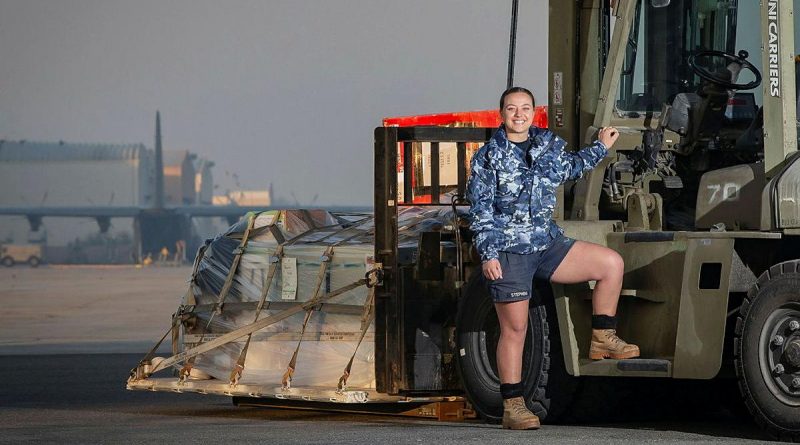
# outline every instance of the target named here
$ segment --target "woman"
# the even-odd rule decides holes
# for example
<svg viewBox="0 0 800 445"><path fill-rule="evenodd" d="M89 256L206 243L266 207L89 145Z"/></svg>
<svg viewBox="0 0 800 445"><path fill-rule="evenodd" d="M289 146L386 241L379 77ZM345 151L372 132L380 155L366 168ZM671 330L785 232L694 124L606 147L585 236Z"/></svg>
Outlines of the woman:
<svg viewBox="0 0 800 445"><path fill-rule="evenodd" d="M528 307L534 277L564 284L596 280L593 296L592 337L589 356L593 359L611 358L620 359L639 357L639 348L616 337L616 313L624 268L623 260L616 252L603 246L566 237L551 218L556 202L555 189L565 181L577 179L586 171L598 165L619 136L618 131L612 127L601 128L594 144L575 152L565 152L566 142L550 131L532 126L535 102L533 94L525 88L514 87L505 91L500 97L500 111L502 123L489 142L473 156L467 194L470 201L471 228L475 235L474 240L482 261L482 270L500 322L501 333L497 349L497 362L501 383L500 388L504 403L503 427L513 429L537 429L540 425L539 419L525 405L521 375L522 355L528 322Z"/></svg>

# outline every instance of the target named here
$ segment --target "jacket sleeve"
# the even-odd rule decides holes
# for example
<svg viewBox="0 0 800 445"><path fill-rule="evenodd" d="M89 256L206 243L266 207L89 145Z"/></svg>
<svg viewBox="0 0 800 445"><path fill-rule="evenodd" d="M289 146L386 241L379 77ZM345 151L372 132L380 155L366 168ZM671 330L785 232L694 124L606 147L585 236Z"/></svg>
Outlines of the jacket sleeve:
<svg viewBox="0 0 800 445"><path fill-rule="evenodd" d="M564 174L562 181L574 180L580 178L584 171L590 170L596 167L608 154L608 150L604 144L597 139L593 144L582 149L576 152L561 151L559 158Z"/></svg>
<svg viewBox="0 0 800 445"><path fill-rule="evenodd" d="M485 151L479 150L473 157L471 164L471 172L467 187L467 198L470 203L470 228L474 234L474 241L482 262L498 258L498 238L494 224L493 205L496 186L496 171L489 164Z"/></svg>

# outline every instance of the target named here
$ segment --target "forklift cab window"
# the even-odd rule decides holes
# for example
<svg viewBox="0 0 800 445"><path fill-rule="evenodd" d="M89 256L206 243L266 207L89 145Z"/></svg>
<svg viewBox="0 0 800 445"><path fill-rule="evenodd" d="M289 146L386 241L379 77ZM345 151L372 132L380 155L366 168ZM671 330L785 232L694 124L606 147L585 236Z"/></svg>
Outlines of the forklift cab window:
<svg viewBox="0 0 800 445"><path fill-rule="evenodd" d="M735 55L744 49L749 55L747 59L760 71L760 14L758 2L741 2L737 0L720 1L716 0L672 0L667 6L656 7L649 1L638 1L626 52L616 103L616 110L620 116L637 117L643 113L661 112L663 104L672 104L676 96L682 93L701 94L708 81L698 75L691 65L693 55L704 52L713 51ZM713 74L726 75L729 61L722 57L712 55L695 59L695 63ZM728 80L738 84L747 84L755 80L754 74L746 69L734 74L728 74ZM753 94L740 102L752 104L751 97L758 106L761 101L760 88L746 91ZM731 96L737 92L730 89ZM755 111L751 109L750 120Z"/></svg>

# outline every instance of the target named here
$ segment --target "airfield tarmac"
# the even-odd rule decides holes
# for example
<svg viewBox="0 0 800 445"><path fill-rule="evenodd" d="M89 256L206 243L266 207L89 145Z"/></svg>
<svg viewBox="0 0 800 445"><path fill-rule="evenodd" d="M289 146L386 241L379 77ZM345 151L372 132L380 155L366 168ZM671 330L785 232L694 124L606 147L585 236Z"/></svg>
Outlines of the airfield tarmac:
<svg viewBox="0 0 800 445"><path fill-rule="evenodd" d="M235 407L227 397L163 393L125 391L127 373L166 330L185 290L190 267L74 266L45 266L34 270L26 267L0 268L0 403L0 443L185 443L189 442L214 443L234 441L238 443L391 443L436 444L535 443L559 444L676 443L762 443L768 439L751 421L743 421L723 412L710 413L702 418L687 416L593 425L546 425L538 432L510 432L480 421L446 422L383 416Z"/></svg>
<svg viewBox="0 0 800 445"><path fill-rule="evenodd" d="M95 353L136 353L149 350L169 327L171 314L175 312L187 287L187 280L191 273L191 267L153 266L144 268L122 265L73 266L52 265L35 268L20 266L9 268L0 267L0 354Z"/></svg>

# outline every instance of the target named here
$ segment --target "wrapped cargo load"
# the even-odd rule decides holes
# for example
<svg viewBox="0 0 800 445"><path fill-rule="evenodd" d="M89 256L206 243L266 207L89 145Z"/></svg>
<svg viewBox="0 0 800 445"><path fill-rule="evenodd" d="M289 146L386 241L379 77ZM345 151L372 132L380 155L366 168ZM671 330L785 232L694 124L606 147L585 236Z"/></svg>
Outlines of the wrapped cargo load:
<svg viewBox="0 0 800 445"><path fill-rule="evenodd" d="M373 216L367 213L335 213L322 210L280 210L248 215L221 235L207 241L198 252L187 292L173 320L173 358L154 361L128 383L144 379L154 372L169 367L181 370L181 380L214 379L234 385L266 387L342 389L344 385L362 390L375 390L374 343L371 293L365 284L368 271L373 270L374 236ZM398 242L410 250L415 250L420 232L440 229L452 216L450 209L443 207L408 207L399 212ZM201 345L211 346L200 353L186 353L198 350ZM257 329L250 328L259 320L266 325ZM251 331L245 336L236 333L248 327ZM147 364L153 356L152 350L142 362Z"/></svg>
<svg viewBox="0 0 800 445"><path fill-rule="evenodd" d="M265 300L269 304L260 315L267 316L286 307L280 302L304 302L363 278L371 259L372 245L367 234L371 219L368 215L349 215L351 219L335 217L324 211L287 210L256 215L243 253L221 312L197 312L193 326L184 333L184 342L188 348L217 334L228 332L255 321L256 306L264 289L270 263L276 262L276 270ZM296 368L292 377L292 384L303 386L335 386L349 357L354 351L362 329L362 313L368 291L362 286L337 297L335 303L326 303L310 312L303 331L306 312L300 312L254 333L247 352L246 363L240 378L240 383L279 384L299 343ZM192 291L183 305L207 306L216 304L234 262L235 252L248 226L249 219L245 219L205 245L192 280ZM246 338L241 338L197 357L193 367L218 379L228 379L237 362ZM371 342L365 341L356 354L350 385L374 388L373 349ZM321 272L324 261L329 263ZM282 253L275 252L281 245Z"/></svg>

